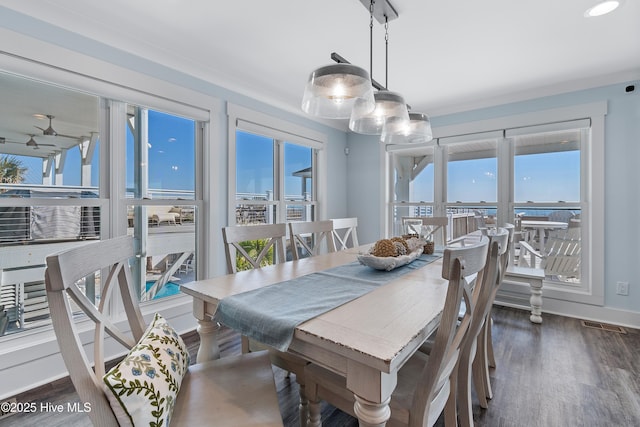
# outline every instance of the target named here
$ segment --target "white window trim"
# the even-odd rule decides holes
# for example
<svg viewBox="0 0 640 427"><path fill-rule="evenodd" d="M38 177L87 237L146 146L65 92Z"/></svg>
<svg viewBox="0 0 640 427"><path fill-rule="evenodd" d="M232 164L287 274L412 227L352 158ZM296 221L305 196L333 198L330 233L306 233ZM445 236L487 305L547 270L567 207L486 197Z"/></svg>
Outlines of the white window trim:
<svg viewBox="0 0 640 427"><path fill-rule="evenodd" d="M584 258L586 271L586 285L584 289L574 290L555 286L550 282L545 283L544 297L600 306L604 305L604 242L604 206L605 202L604 173L605 119L607 112L607 102L596 102L563 108L553 109L434 128L434 137L438 141L449 137L452 142L471 134L491 134L496 131L534 126L587 119L591 120L591 141L581 152L581 181L587 184L582 187L581 199L583 203L589 203L589 218L583 218L583 227L587 227L583 244L588 247L588 255ZM442 212L446 195L446 184L442 170L438 170L436 161L434 200L436 202L435 213ZM390 149L386 154L386 172L389 192L393 189L393 175L390 168L392 163L391 158L394 152L401 152L401 149ZM387 195L387 202L384 212L387 230L392 229L392 209L389 209L391 197ZM508 202L510 187L503 184L498 187L498 200ZM513 169L513 166L499 161L499 174L509 174L506 167ZM503 202L497 204L498 212L508 212L509 207ZM504 157L506 150L499 147L503 145L500 141L497 155ZM442 156L442 148L436 146L435 157ZM504 223L506 218L498 217L498 223ZM440 158L442 168L445 159ZM528 293L529 289L523 289L523 293Z"/></svg>
<svg viewBox="0 0 640 427"><path fill-rule="evenodd" d="M228 158L228 201L227 224L235 224L236 188L236 130L250 131L276 139L306 146L317 150L317 159L312 160L317 179L315 183L317 209L316 214L318 219L325 219L327 210L327 154L325 149L328 139L327 135L292 123L287 121L234 104L230 103L227 105L228 123L228 139L229 143Z"/></svg>
<svg viewBox="0 0 640 427"><path fill-rule="evenodd" d="M9 31L0 29L0 34L13 41L0 55L0 70L76 90L96 94L104 98L121 99L163 111L172 112L210 123L204 130L203 157L211 166L215 165L216 151L210 148L211 144L220 145L224 137L216 134L221 128L221 102L211 96L97 59ZM0 386L0 399L8 397L65 376L67 371L60 358L55 335L50 325L20 334L0 337L0 374L12 373L19 369L21 374L3 378L12 381ZM144 316L161 311L180 333L193 330L194 323L192 299L186 295L179 295L143 305L142 309ZM213 212L211 199L217 200L220 186L210 172L200 167L203 181L202 202L208 218L201 215L201 228L203 236L211 236L210 224L217 215ZM203 260L203 275L207 275L212 263L212 239L204 237L197 242L197 248ZM101 151L100 179L115 180L114 174L106 172L107 154ZM103 237L111 236L118 225L112 224L101 230ZM108 189L104 197L115 198ZM110 130L100 126L106 133Z"/></svg>

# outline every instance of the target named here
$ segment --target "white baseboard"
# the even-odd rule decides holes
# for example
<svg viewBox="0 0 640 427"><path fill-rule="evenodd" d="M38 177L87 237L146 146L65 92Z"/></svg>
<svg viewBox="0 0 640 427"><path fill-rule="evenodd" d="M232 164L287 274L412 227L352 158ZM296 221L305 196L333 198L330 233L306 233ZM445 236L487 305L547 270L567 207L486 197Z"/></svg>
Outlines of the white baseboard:
<svg viewBox="0 0 640 427"><path fill-rule="evenodd" d="M573 302L552 298L545 296L543 290L543 301L542 308L544 325L544 313L552 314L581 319L613 324L630 328L640 329L640 313L608 307ZM530 295L528 287L507 286L506 289L500 289L496 298L495 304L505 306L517 308L529 311L530 309L529 299Z"/></svg>

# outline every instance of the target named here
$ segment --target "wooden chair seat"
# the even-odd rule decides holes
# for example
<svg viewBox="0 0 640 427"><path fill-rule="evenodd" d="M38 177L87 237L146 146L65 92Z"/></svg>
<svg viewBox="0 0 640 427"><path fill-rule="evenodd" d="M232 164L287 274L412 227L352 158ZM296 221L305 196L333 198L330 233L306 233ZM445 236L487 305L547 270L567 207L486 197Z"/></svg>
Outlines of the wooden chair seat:
<svg viewBox="0 0 640 427"><path fill-rule="evenodd" d="M184 379L170 424L176 426L197 426L214 425L218 427L255 426L283 426L269 357L266 351L236 356L230 356L217 360L193 365Z"/></svg>

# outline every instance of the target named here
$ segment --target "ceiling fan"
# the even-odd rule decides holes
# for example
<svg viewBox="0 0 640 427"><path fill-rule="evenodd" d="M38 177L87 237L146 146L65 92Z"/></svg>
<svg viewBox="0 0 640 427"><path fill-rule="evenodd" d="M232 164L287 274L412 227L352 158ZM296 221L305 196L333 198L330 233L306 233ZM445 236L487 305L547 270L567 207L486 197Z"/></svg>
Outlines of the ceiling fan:
<svg viewBox="0 0 640 427"><path fill-rule="evenodd" d="M31 138L26 142L26 146L31 147L35 148L33 149L37 149L41 146L49 146L54 147L57 145L53 144L43 144L45 143L40 144L35 141L34 136L36 135L32 134L28 134L28 136Z"/></svg>
<svg viewBox="0 0 640 427"><path fill-rule="evenodd" d="M45 136L62 137L72 139L78 139L81 137L62 134L57 133L53 128L52 125L52 120L56 117L52 115L46 115L46 116L49 120L49 124L48 128L44 129L44 128L37 126L33 126L42 131L42 135Z"/></svg>
<svg viewBox="0 0 640 427"><path fill-rule="evenodd" d="M26 143L22 142L7 140L6 137L0 137L0 144L10 143L13 144L18 144L22 145L24 144L29 147L31 147L35 149L39 149L40 146L47 146L54 147L57 145L53 144L43 144L45 143L40 144L36 142L34 138L36 136L33 134L28 134L29 138L29 139Z"/></svg>

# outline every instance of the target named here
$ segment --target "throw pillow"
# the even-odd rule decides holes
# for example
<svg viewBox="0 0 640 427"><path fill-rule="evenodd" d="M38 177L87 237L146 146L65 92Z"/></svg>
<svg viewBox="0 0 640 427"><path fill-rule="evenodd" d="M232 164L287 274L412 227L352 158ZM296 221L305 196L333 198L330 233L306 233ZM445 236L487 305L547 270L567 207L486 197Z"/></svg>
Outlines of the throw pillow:
<svg viewBox="0 0 640 427"><path fill-rule="evenodd" d="M120 425L147 426L153 427L168 426L183 377L186 373L190 363L189 354L182 339L160 314L156 315L138 343L121 362L110 370L102 379L108 388L106 394Z"/></svg>

